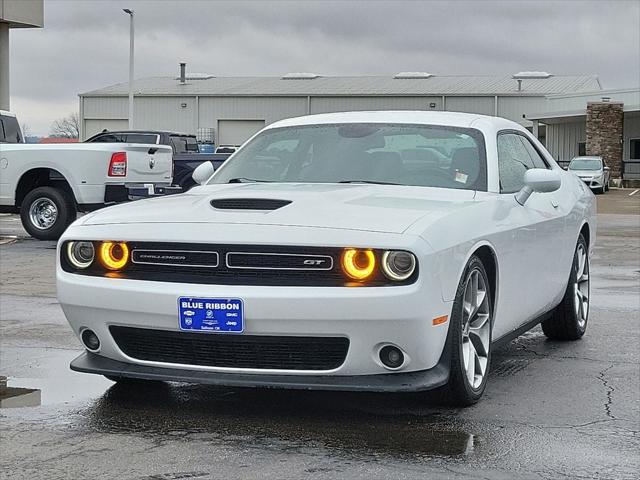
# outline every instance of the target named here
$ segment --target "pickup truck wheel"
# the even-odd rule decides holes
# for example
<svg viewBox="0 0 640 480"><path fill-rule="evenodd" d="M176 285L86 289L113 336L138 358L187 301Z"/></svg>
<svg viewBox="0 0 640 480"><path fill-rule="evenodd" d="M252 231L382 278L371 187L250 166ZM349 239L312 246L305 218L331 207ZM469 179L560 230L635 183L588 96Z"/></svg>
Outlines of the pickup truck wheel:
<svg viewBox="0 0 640 480"><path fill-rule="evenodd" d="M37 188L29 192L22 201L20 212L22 224L26 231L33 237L40 240L57 240L62 234L70 223L74 221L77 215L74 200L67 192L53 187L46 186Z"/></svg>

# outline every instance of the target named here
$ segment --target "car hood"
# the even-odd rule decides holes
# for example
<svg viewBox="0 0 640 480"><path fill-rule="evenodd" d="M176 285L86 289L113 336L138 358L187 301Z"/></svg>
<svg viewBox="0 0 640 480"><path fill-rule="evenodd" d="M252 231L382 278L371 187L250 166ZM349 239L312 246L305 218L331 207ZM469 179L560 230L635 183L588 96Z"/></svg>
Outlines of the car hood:
<svg viewBox="0 0 640 480"><path fill-rule="evenodd" d="M344 229L393 233L402 233L414 223L426 216L439 217L455 209L471 205L475 195L475 191L422 187L357 184L340 185L334 184L249 183L202 186L193 188L188 193L132 202L104 209L85 216L79 224L92 225L158 223L180 224L185 223L255 224ZM260 210L256 207L271 208L266 210Z"/></svg>
<svg viewBox="0 0 640 480"><path fill-rule="evenodd" d="M574 173L580 177L587 177L600 176L604 173L603 172L602 170L570 170Z"/></svg>

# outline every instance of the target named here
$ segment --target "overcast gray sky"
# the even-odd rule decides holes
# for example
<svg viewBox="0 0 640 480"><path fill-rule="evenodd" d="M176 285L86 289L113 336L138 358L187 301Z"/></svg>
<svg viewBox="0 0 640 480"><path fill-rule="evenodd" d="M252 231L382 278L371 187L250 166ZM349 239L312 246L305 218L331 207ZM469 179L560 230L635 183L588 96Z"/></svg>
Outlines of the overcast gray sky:
<svg viewBox="0 0 640 480"><path fill-rule="evenodd" d="M179 61L186 61L190 72L206 72L221 76L250 75L277 75L293 71L309 71L327 75L391 75L400 71L426 71L436 74L509 74L524 70L541 70L559 74L598 74L604 88L640 86L640 0L594 1L449 1L296 1L274 2L265 1L111 0L45 0L45 28L11 31L11 107L34 134L46 135L53 120L78 109L77 94L128 80L129 17L120 10L125 7L136 10L136 77L177 74Z"/></svg>

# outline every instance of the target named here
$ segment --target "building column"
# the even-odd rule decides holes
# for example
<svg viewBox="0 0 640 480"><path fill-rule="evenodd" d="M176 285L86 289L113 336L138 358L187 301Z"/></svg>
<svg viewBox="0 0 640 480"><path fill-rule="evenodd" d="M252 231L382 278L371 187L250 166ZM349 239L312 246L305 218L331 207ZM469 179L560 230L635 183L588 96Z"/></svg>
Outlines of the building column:
<svg viewBox="0 0 640 480"><path fill-rule="evenodd" d="M539 120L532 120L532 132L533 136L537 139L539 139Z"/></svg>
<svg viewBox="0 0 640 480"><path fill-rule="evenodd" d="M586 129L586 155L601 156L607 165L611 170L611 179L622 179L623 165L622 161L623 155L623 121L624 117L623 104L618 102L602 101L604 102L588 102L587 106Z"/></svg>
<svg viewBox="0 0 640 480"><path fill-rule="evenodd" d="M5 110L10 110L10 81L9 58L9 24L7 23L0 22L0 109Z"/></svg>

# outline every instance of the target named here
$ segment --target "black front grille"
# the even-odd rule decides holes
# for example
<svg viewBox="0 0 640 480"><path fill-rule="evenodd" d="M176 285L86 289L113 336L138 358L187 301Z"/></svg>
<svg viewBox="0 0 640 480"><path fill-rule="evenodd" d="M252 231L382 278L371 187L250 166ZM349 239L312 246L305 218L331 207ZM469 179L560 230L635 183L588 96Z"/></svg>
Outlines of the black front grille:
<svg viewBox="0 0 640 480"><path fill-rule="evenodd" d="M336 287L357 286L379 287L408 285L415 282L418 276L418 268L409 279L402 281L391 281L385 277L379 265L383 254L382 250L374 250L379 267L365 283L352 282L345 275L340 264L343 249L334 247L218 244L151 242L127 242L134 260L121 271L107 273L98 261L94 262L89 268L81 270L71 266L66 257L65 248L61 249L60 261L63 270L81 275L104 276L111 278L181 283L220 285L301 286Z"/></svg>
<svg viewBox="0 0 640 480"><path fill-rule="evenodd" d="M288 200L271 199L251 198L229 198L225 199L215 199L210 202L213 207L217 209L246 210L275 210L285 206L292 202Z"/></svg>
<svg viewBox="0 0 640 480"><path fill-rule="evenodd" d="M343 364L349 347L349 339L342 337L306 337L238 335L180 332L116 326L111 326L110 331L119 348L128 356L140 360L200 366L254 369L313 370L332 370Z"/></svg>

